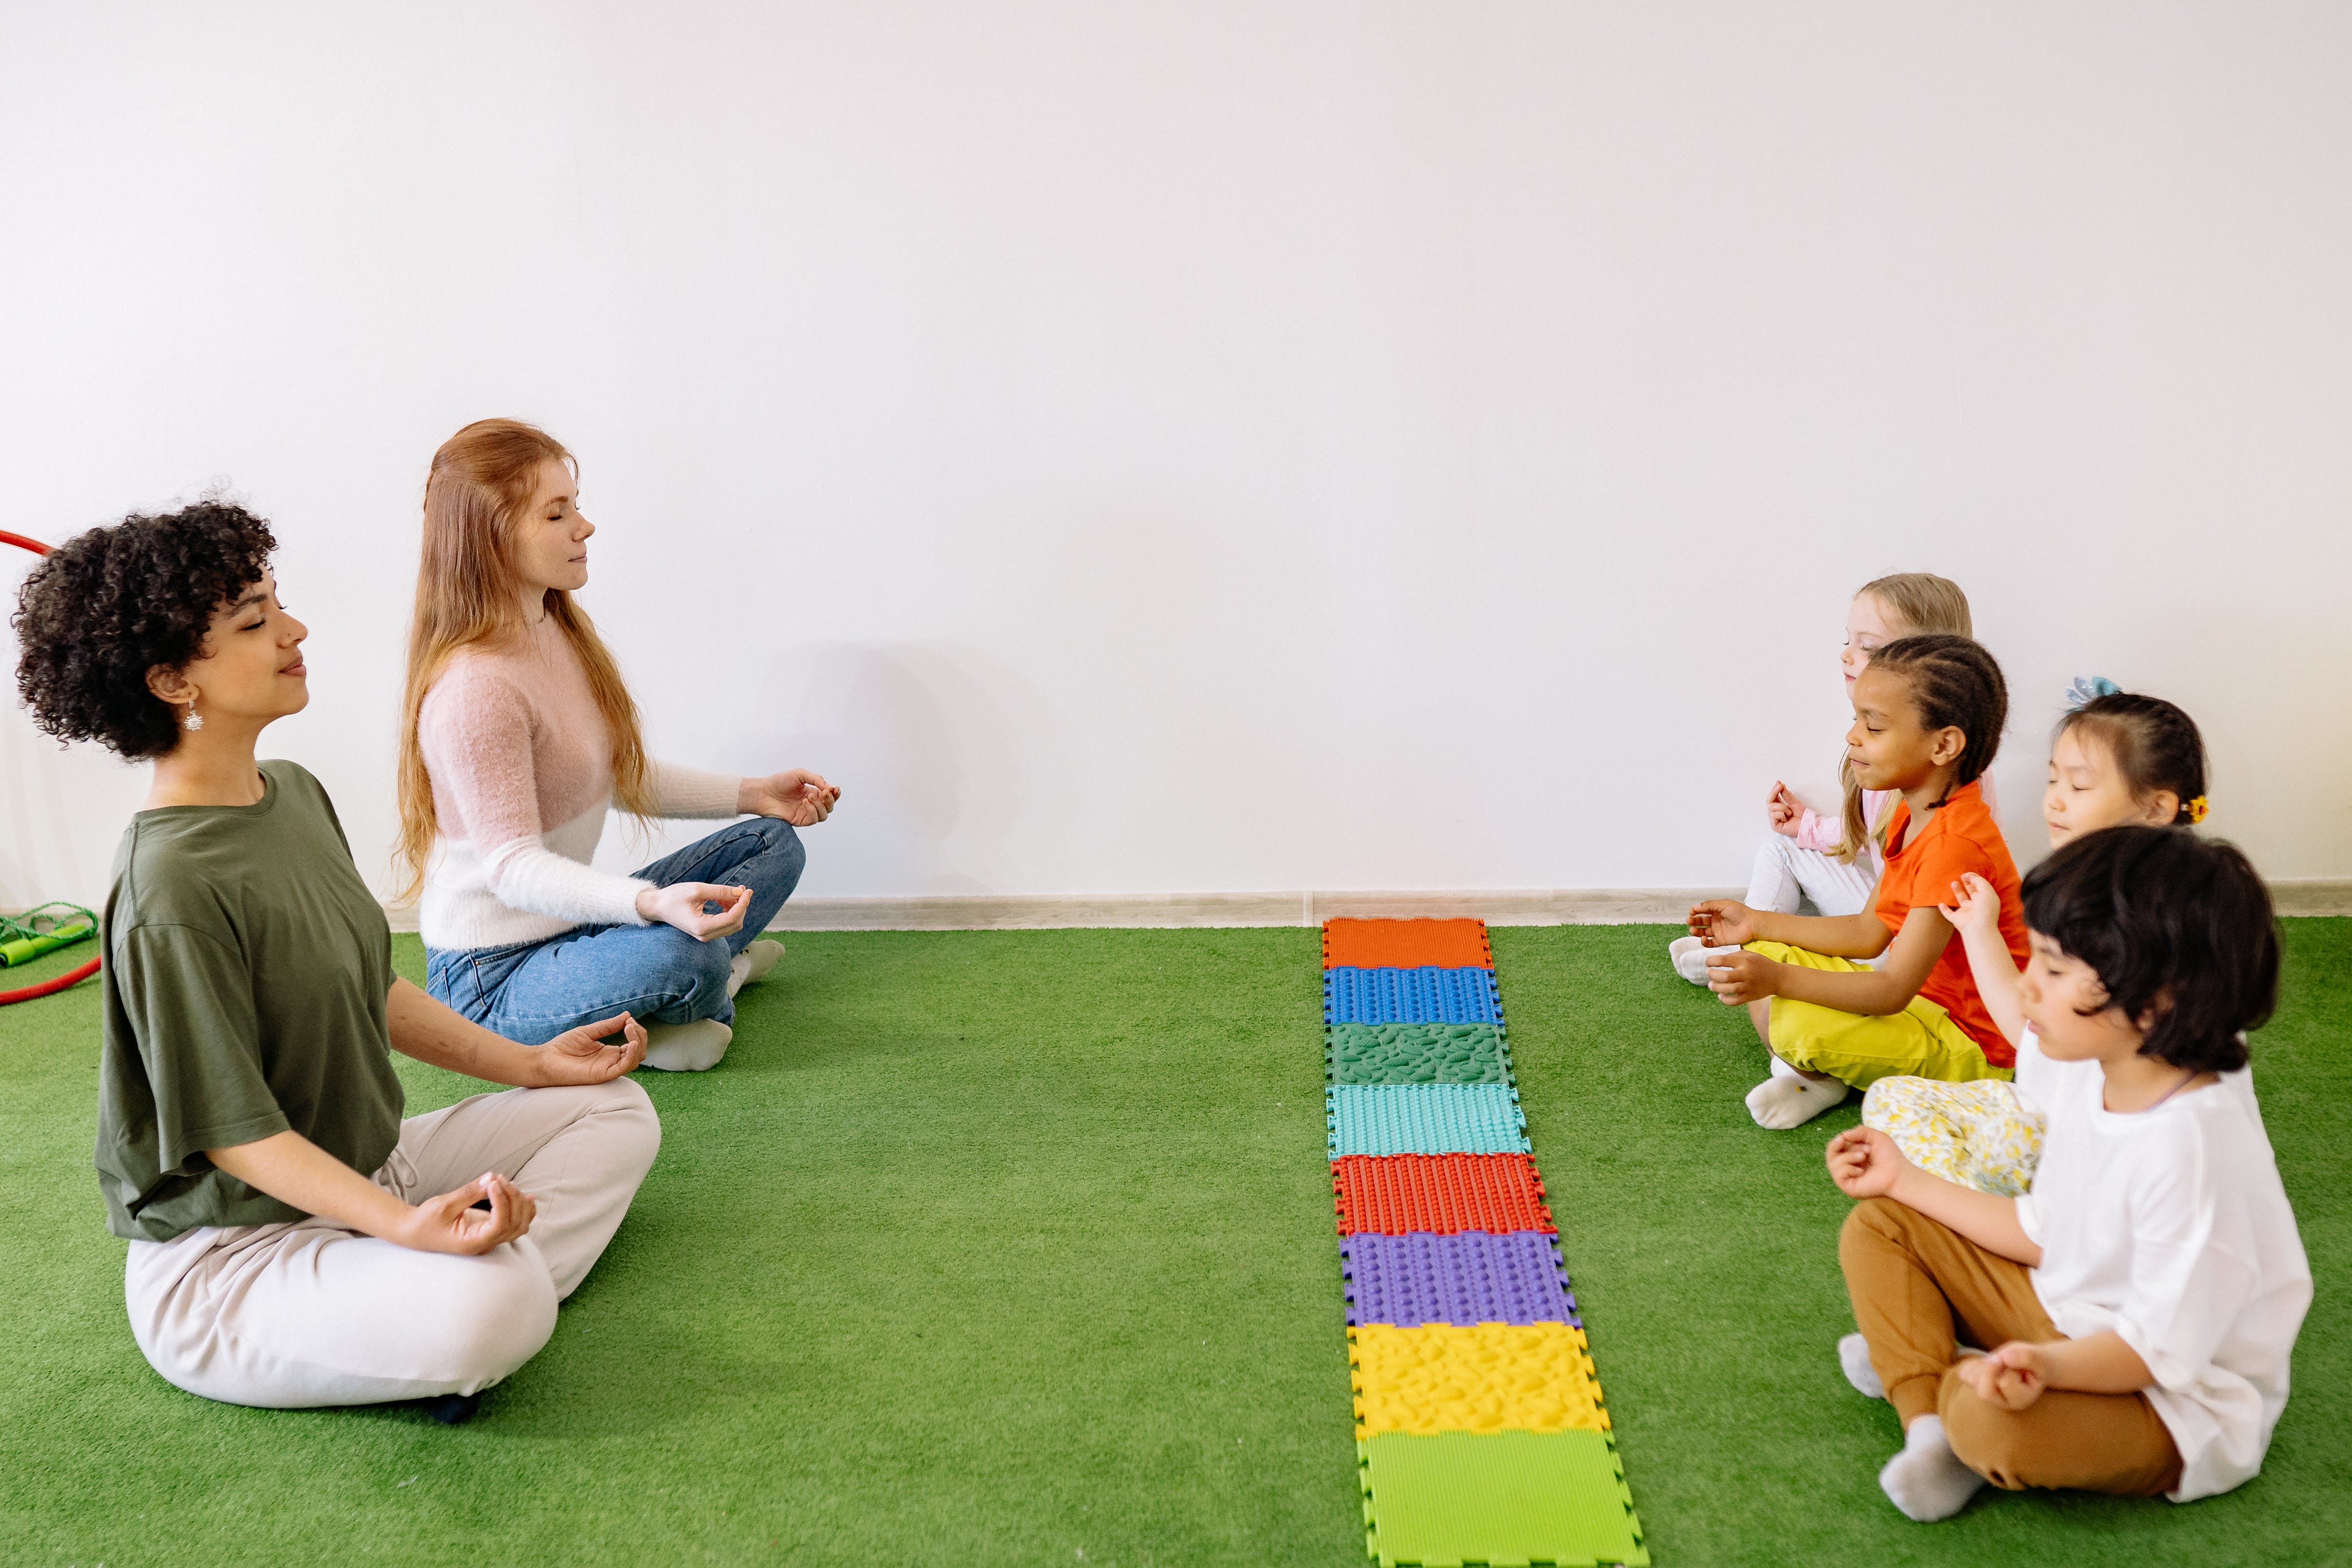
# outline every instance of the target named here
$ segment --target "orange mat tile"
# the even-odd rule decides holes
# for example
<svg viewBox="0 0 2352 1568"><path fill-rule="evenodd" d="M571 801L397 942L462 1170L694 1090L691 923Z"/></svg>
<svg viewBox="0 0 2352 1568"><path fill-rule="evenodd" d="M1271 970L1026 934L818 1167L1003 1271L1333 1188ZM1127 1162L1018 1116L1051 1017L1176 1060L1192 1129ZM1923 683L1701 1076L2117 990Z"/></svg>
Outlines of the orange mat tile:
<svg viewBox="0 0 2352 1568"><path fill-rule="evenodd" d="M1409 968L1430 966L1494 968L1485 923L1477 920L1379 920L1333 919L1323 923L1324 967Z"/></svg>

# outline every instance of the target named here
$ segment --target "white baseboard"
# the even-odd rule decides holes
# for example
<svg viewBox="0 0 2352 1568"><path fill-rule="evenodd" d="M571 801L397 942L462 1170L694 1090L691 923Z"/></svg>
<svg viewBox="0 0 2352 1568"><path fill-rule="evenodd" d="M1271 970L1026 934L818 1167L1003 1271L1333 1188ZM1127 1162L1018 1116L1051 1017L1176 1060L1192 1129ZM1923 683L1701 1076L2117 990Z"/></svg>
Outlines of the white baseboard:
<svg viewBox="0 0 2352 1568"><path fill-rule="evenodd" d="M2276 913L2282 917L2352 916L2352 880L2315 879L2274 879L2267 882Z"/></svg>
<svg viewBox="0 0 2352 1568"><path fill-rule="evenodd" d="M1507 890L1328 891L1104 895L941 895L797 899L788 902L770 929L792 931L905 930L908 931L1313 926L1328 918L1479 918L1494 925L1669 923L1680 921L1692 903L1705 898L1738 896L1738 889L1510 889ZM2282 916L2352 916L2352 879L2292 879L2269 884ZM395 931L415 931L415 910L387 909Z"/></svg>
<svg viewBox="0 0 2352 1568"><path fill-rule="evenodd" d="M930 895L795 900L788 903L770 929L791 931L971 930L1314 926L1329 918L1480 918L1491 925L1672 923L1699 899L1738 896L1738 889L1654 889L1087 895ZM2267 885L2281 917L2352 917L2352 879L2274 879ZM411 934L418 929L415 906L386 905L391 930Z"/></svg>
<svg viewBox="0 0 2352 1568"><path fill-rule="evenodd" d="M795 900L786 905L773 925L785 930L997 930L1055 928L1312 927L1329 918L1481 918L1492 924L1630 923L1678 921L1696 898L1737 895L1738 889L1538 889L1534 890L1349 891L1110 895L974 895Z"/></svg>

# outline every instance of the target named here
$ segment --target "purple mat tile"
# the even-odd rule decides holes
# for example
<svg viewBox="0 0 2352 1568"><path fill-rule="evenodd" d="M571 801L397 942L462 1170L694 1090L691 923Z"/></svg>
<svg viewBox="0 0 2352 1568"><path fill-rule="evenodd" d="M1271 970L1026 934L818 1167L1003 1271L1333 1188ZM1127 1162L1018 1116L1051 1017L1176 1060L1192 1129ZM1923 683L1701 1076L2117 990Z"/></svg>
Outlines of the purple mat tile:
<svg viewBox="0 0 2352 1568"><path fill-rule="evenodd" d="M1499 1234L1468 1231L1447 1235L1416 1232L1393 1236L1363 1231L1342 1237L1341 1247L1349 1300L1348 1322L1415 1327L1427 1322L1454 1323L1562 1321L1580 1327L1551 1235L1530 1230Z"/></svg>

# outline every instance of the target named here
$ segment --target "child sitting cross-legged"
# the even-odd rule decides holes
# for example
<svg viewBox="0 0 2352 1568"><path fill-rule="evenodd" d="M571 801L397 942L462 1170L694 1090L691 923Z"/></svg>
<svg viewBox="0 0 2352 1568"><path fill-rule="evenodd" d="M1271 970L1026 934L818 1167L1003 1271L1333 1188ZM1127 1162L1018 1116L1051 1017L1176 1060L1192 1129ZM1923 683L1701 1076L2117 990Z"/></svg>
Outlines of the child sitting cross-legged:
<svg viewBox="0 0 2352 1568"><path fill-rule="evenodd" d="M1855 683L1848 758L1861 788L1900 793L1884 817L1883 868L1870 906L1853 916L1808 917L1761 910L1727 900L1695 905L1688 928L1717 950L1708 954L1708 984L1724 1003L1745 1005L1773 1058L1773 1074L1746 1097L1750 1114L1765 1128L1791 1129L1845 1100L1850 1088L1901 1074L1952 1081L2009 1077L2013 1054L1979 997L1966 954L1940 907L1961 877L1977 874L2000 893L2001 934L2015 959L2026 954L2014 864L1982 795L1981 776L1994 756L2007 712L2006 686L1992 656L1969 637L1939 633L1901 638L1882 647Z"/></svg>
<svg viewBox="0 0 2352 1568"><path fill-rule="evenodd" d="M2206 754L2198 727L2185 711L2161 698L2121 691L2103 679L2076 685L2086 699L2064 714L2054 735L2043 814L2053 850L2089 832L2124 824L2189 827L2206 816ZM2013 1083L1991 1079L1956 1083L1906 1076L1882 1079L1869 1086L1862 1122L1888 1131L1908 1161L1942 1178L2007 1197L2027 1192L2042 1140L2035 1058L2019 1055ZM2006 943L2000 895L1984 877L1963 876L1943 912L1958 931L1978 989L2001 1036L2014 1047L2026 1028L2017 1002L2018 971Z"/></svg>
<svg viewBox="0 0 2352 1568"><path fill-rule="evenodd" d="M2032 1194L2005 1198L1942 1180L1910 1163L1885 1131L1863 1126L1832 1139L1826 1154L1832 1179L1858 1203L1841 1232L1840 1258L1868 1358L1845 1369L1859 1390L1892 1401L1906 1429L1904 1447L1881 1470L1881 1487L1906 1515L1925 1521L1955 1514L1987 1480L2005 1489L2069 1488L2184 1501L2231 1489L2258 1472L2288 1394L2290 1353L2313 1295L2312 1277L2253 1099L2241 1089L2249 1054L2242 1033L2268 1017L2276 994L2280 948L2266 889L2237 849L2164 827L2126 825L2072 840L2026 879L2023 894L2032 952L2017 988L2048 1127Z"/></svg>

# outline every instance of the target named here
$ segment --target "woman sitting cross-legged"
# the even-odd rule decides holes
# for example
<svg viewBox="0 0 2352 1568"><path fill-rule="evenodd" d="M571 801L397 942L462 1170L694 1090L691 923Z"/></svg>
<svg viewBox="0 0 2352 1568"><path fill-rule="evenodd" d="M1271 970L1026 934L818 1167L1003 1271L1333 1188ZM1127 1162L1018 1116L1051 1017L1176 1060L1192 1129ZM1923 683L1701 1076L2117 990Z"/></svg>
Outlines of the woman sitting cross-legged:
<svg viewBox="0 0 2352 1568"><path fill-rule="evenodd" d="M399 775L404 857L417 877L431 993L478 1023L527 1044L551 1039L586 1022L625 1011L649 1025L646 1066L681 1071L715 1067L731 1042L735 992L767 973L782 948L758 937L797 884L805 857L794 829L824 820L840 792L805 769L748 780L648 760L635 705L604 644L572 595L587 582L587 542L595 530L579 510L575 470L567 449L531 426L494 418L465 426L435 454L425 490L423 552L410 642ZM614 805L639 818L750 816L625 878L589 865Z"/></svg>
<svg viewBox="0 0 2352 1568"><path fill-rule="evenodd" d="M44 731L154 763L150 795L123 835L107 908L97 1163L112 1231L130 1239L125 1290L134 1337L152 1367L182 1389L231 1404L294 1408L425 1398L449 1421L535 1354L553 1331L559 1301L579 1286L617 1229L660 1143L656 1114L629 1072L645 1048L637 1025L608 1016L530 1048L468 1022L393 973L387 921L353 862L331 801L313 775L289 761L256 762L256 740L268 723L308 705L302 626L277 599L268 526L235 505L209 503L88 531L44 559L21 590L19 689ZM512 1088L404 1121L390 1050Z"/></svg>

